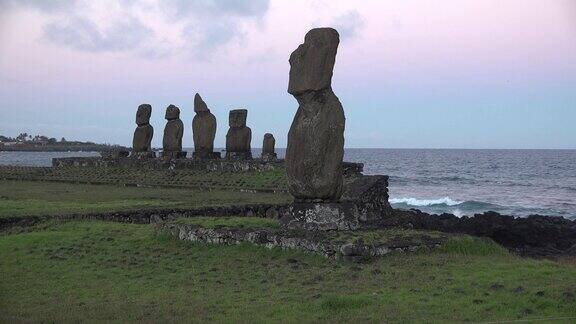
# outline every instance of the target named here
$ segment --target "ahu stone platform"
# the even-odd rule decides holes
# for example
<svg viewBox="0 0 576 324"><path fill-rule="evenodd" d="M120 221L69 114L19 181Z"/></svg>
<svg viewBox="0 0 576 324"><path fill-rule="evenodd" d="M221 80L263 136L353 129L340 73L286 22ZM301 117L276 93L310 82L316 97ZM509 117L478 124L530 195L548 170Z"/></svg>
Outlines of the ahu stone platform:
<svg viewBox="0 0 576 324"><path fill-rule="evenodd" d="M207 244L230 245L249 243L268 248L279 248L287 250L297 250L321 255L328 258L348 260L358 262L362 262L394 252L401 253L438 248L448 241L449 235L439 233L404 229L383 229L360 231L338 231L324 232L320 231L286 230L277 228L273 226L258 228L239 228L220 226L212 228L203 226L195 223L193 219L159 222L155 224L156 233L165 234L181 240Z"/></svg>
<svg viewBox="0 0 576 324"><path fill-rule="evenodd" d="M118 167L144 169L184 169L204 171L240 172L243 171L263 171L272 170L283 165L283 160L273 161L264 161L259 159L243 160L209 159L202 160L198 159L177 158L173 159L154 158L142 159L138 159L127 157L114 158L110 159L98 157L72 157L68 158L52 158L52 167Z"/></svg>

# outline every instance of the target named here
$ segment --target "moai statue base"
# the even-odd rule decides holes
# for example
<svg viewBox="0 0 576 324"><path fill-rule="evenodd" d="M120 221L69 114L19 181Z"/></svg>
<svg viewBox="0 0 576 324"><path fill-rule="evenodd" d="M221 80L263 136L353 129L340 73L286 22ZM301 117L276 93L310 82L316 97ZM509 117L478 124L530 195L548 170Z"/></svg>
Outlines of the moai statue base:
<svg viewBox="0 0 576 324"><path fill-rule="evenodd" d="M130 151L126 150L111 150L113 151L108 151L100 152L102 158L106 160L119 160L119 159L128 157L130 153Z"/></svg>
<svg viewBox="0 0 576 324"><path fill-rule="evenodd" d="M285 213L280 219L280 223L284 229L300 229L314 231L343 230L355 230L360 228L359 214L357 206L352 202L328 202L321 201L317 202L295 202L290 205Z"/></svg>
<svg viewBox="0 0 576 324"><path fill-rule="evenodd" d="M151 159L156 158L156 153L153 151L135 152L134 151L130 153L130 158L139 159L137 160L147 159Z"/></svg>
<svg viewBox="0 0 576 324"><path fill-rule="evenodd" d="M220 152L200 151L196 151L192 153L192 158L196 160L212 160L221 159L221 154Z"/></svg>
<svg viewBox="0 0 576 324"><path fill-rule="evenodd" d="M233 160L247 160L252 159L252 153L250 152L226 152L226 159Z"/></svg>
<svg viewBox="0 0 576 324"><path fill-rule="evenodd" d="M335 202L322 200L294 201L280 217L280 223L283 228L290 229L299 229L315 231L342 230L350 230L378 228L392 209L388 201L388 177L382 175L366 176L363 175L347 180L344 189L342 200Z"/></svg>
<svg viewBox="0 0 576 324"><path fill-rule="evenodd" d="M262 153L261 158L262 161L267 162L273 162L277 160L277 154L275 153Z"/></svg>
<svg viewBox="0 0 576 324"><path fill-rule="evenodd" d="M185 151L163 151L161 155L163 159L179 159L186 158L187 154L187 152Z"/></svg>

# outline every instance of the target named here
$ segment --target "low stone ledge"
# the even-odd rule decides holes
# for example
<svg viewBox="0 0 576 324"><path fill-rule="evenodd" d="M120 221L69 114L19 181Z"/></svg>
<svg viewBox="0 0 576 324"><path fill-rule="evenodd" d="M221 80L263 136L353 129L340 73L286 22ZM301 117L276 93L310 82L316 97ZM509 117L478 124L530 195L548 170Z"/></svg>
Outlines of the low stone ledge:
<svg viewBox="0 0 576 324"><path fill-rule="evenodd" d="M199 225L183 224L172 222L157 222L155 226L156 233L163 233L180 240L207 244L232 245L248 243L269 248L276 248L298 250L321 255L328 258L339 259L346 259L354 261L361 261L386 255L393 252L412 252L423 249L430 249L437 248L447 241L448 237L444 235L434 237L421 234L403 239L393 239L386 242L373 242L368 244L359 239L351 241L338 241L331 239L322 233L310 231L260 229L205 228ZM361 235L362 231L355 231L354 235Z"/></svg>
<svg viewBox="0 0 576 324"><path fill-rule="evenodd" d="M76 214L25 216L0 217L0 231L4 231L13 227L25 227L34 225L45 221L58 220L66 221L71 220L98 220L140 224L145 224L183 218L203 216L220 217L232 216L249 217L264 217L275 218L288 205L276 204L249 204L247 205L225 206L182 209L164 209L132 210L112 212Z"/></svg>

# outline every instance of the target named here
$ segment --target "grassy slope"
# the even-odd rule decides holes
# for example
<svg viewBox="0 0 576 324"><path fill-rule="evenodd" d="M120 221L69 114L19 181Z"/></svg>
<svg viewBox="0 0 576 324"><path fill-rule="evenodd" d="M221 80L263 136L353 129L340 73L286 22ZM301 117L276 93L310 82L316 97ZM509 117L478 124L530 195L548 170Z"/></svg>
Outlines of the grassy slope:
<svg viewBox="0 0 576 324"><path fill-rule="evenodd" d="M453 242L440 252L389 256L373 263L359 265L295 252L274 250L251 246L207 246L172 240L156 236L149 225L140 225L98 222L49 223L33 232L0 236L0 321L26 320L39 321L85 320L154 321L165 319L192 321L220 320L246 322L275 320L336 321L487 320L512 320L520 318L576 317L576 267L514 257L490 244L471 239Z"/></svg>
<svg viewBox="0 0 576 324"><path fill-rule="evenodd" d="M281 203L288 202L291 198L286 194L251 193L228 191L202 191L187 189L161 188L126 187L102 185L72 184L40 182L0 180L0 217L28 215L42 215L60 213L97 212L147 208L168 208L214 206L255 203Z"/></svg>

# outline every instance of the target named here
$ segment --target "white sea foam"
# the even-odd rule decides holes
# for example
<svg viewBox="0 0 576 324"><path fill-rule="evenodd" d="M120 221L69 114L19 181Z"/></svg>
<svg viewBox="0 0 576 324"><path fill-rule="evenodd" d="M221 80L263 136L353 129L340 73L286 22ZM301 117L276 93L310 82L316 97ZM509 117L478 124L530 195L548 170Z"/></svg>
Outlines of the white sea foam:
<svg viewBox="0 0 576 324"><path fill-rule="evenodd" d="M410 206L426 206L441 205L443 204L449 206L453 206L461 204L463 202L453 200L449 197L447 197L436 199L419 199L409 197L411 198L392 198L388 200L392 204L398 204L403 203Z"/></svg>

